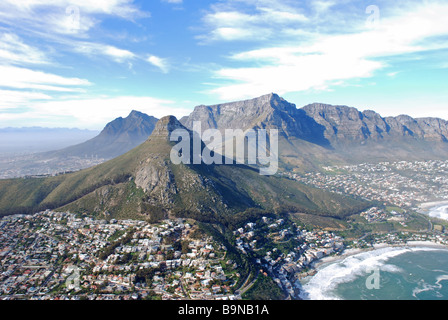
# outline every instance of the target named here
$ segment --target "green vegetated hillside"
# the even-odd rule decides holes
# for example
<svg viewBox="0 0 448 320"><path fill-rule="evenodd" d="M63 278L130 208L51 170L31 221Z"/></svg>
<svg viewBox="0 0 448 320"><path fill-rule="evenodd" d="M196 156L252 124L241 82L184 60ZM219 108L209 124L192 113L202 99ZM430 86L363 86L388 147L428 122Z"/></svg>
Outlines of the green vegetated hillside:
<svg viewBox="0 0 448 320"><path fill-rule="evenodd" d="M310 214L340 218L356 213L367 207L368 203L312 188L288 179L272 176L263 176L255 169L242 165L174 165L170 160L170 151L175 143L169 141L169 133L176 128L185 128L173 117L165 117L159 121L149 139L140 146L121 156L95 167L69 174L53 177L37 179L17 179L0 181L0 214L30 213L49 208L84 212L102 217L131 218L155 220L169 215L189 217L205 221L219 220L253 208L274 212L302 212Z"/></svg>

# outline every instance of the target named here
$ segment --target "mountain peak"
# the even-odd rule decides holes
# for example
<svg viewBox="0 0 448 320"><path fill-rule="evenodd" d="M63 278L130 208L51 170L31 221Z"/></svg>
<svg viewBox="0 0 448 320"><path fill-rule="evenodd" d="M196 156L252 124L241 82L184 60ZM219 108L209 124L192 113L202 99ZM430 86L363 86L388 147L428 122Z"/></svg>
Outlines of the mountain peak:
<svg viewBox="0 0 448 320"><path fill-rule="evenodd" d="M158 119L138 111L134 110L125 118L120 117L108 123L98 136L83 143L53 152L52 155L61 157L74 156L82 157L89 156L97 156L101 158L110 159L116 157L125 153L146 141L152 132Z"/></svg>
<svg viewBox="0 0 448 320"><path fill-rule="evenodd" d="M201 121L203 130L210 128L215 129L220 128L249 129L257 126L264 127L259 123L268 118L272 118L274 113L285 112L289 114L295 114L297 110L296 106L288 102L274 93L270 93L259 97L247 100L239 101L208 106L203 105L196 107L194 111L187 117L182 118L181 122L188 128L192 129L194 121Z"/></svg>
<svg viewBox="0 0 448 320"><path fill-rule="evenodd" d="M160 119L156 124L153 132L151 136L156 136L169 137L169 136L174 130L179 129L186 129L177 119L175 116L169 115L171 116L166 116Z"/></svg>
<svg viewBox="0 0 448 320"><path fill-rule="evenodd" d="M136 110L132 110L128 117L128 118L133 117L141 117L146 115L141 112Z"/></svg>

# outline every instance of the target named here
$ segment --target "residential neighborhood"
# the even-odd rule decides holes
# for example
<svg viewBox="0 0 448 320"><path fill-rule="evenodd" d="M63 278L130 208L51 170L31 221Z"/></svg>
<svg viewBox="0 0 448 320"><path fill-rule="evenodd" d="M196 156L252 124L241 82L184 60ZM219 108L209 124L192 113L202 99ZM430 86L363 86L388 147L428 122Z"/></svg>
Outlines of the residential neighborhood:
<svg viewBox="0 0 448 320"><path fill-rule="evenodd" d="M356 165L334 166L323 167L324 172L310 172L302 175L290 172L283 174L291 178L297 180L305 184L342 194L348 194L368 200L373 200L405 208L412 208L418 204L431 201L448 199L448 160L429 160L427 161L414 161L382 162L374 164L366 163Z"/></svg>
<svg viewBox="0 0 448 320"><path fill-rule="evenodd" d="M289 178L318 187L375 201L376 204L350 219L366 227L361 234L347 238L335 230L309 226L282 214L260 214L241 221L238 226L223 233L208 232L196 220L180 218L161 220L153 223L137 220L95 219L87 213L60 212L47 210L31 215L13 215L0 218L0 299L73 300L85 299L94 300L185 300L237 300L255 297L253 290L258 280L266 278L279 289L283 298L296 299L300 298L301 279L315 273L314 265L325 257L342 254L348 249L366 249L379 245L405 245L411 242L430 242L448 246L446 223L422 219L424 229L416 232L402 231L412 222L411 213L420 202L446 199L448 192L448 161L402 162L393 163L367 164L338 167L325 167L326 173L288 174ZM403 230L381 232L381 224L402 225ZM378 232L371 232L375 226L379 226Z"/></svg>
<svg viewBox="0 0 448 320"><path fill-rule="evenodd" d="M225 248L208 237L198 239L190 238L195 228L183 220L169 220L153 225L140 221L130 220L116 221L94 220L88 217L80 218L73 214L66 212L61 213L48 210L31 216L16 216L2 218L0 225L0 296L4 298L55 299L70 299L88 294L87 298L104 299L143 299L147 298L168 299L236 299L234 286L238 279L238 273L233 271L236 266L226 259ZM79 285L74 285L69 280L77 273ZM146 271L151 274L151 278L142 276Z"/></svg>
<svg viewBox="0 0 448 320"><path fill-rule="evenodd" d="M133 220L96 220L71 213L47 210L33 215L4 217L0 222L0 299L36 299L41 300L90 299L105 300L158 299L171 300L175 299L226 300L242 299L242 295L252 286L254 281L242 281L239 267L236 262L226 257L227 249L211 237L199 233L197 227L183 219L165 220L156 224ZM244 255L253 259L265 276L270 276L281 289L291 298L298 297L300 273L307 271L313 262L325 256L340 253L344 248L343 239L328 231L309 231L283 219L263 217L258 223L249 222L234 232L236 248Z"/></svg>

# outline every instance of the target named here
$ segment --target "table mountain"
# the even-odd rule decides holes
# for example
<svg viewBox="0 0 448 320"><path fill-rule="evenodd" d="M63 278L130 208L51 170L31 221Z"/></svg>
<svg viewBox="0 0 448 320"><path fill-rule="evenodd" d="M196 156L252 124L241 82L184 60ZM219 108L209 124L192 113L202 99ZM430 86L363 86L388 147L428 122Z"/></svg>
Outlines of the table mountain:
<svg viewBox="0 0 448 320"><path fill-rule="evenodd" d="M201 121L203 130L210 128L217 129L223 132L227 129L263 129L276 128L280 131L279 144L280 163L287 168L301 167L303 170L316 169L325 164L393 160L412 160L448 158L448 121L436 118L414 118L404 115L393 117L383 117L377 113L369 110L361 112L352 107L314 103L299 109L274 93L254 99L210 106L199 105L188 117L181 118L181 122L187 127L191 129L194 121Z"/></svg>

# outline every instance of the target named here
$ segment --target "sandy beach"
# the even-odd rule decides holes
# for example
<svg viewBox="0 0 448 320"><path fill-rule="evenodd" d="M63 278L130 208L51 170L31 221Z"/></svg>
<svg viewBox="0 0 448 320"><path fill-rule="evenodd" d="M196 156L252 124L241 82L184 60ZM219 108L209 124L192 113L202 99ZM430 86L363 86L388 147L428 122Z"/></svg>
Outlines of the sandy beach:
<svg viewBox="0 0 448 320"><path fill-rule="evenodd" d="M426 210L433 207L445 205L448 205L448 200L443 200L445 201L439 201L423 203L419 204L418 207L423 210Z"/></svg>
<svg viewBox="0 0 448 320"><path fill-rule="evenodd" d="M448 246L439 243L428 241L410 241L405 244L388 244L384 243L376 244L372 247L366 248L358 248L348 249L344 250L342 254L338 255L333 255L325 257L317 261L312 264L313 267L317 272L327 266L333 263L343 260L348 257L356 255L361 253L390 247L391 248L397 248L401 247L403 248L418 247L422 248L423 247L437 248L444 249L448 250ZM300 280L306 282L314 276L307 276Z"/></svg>

